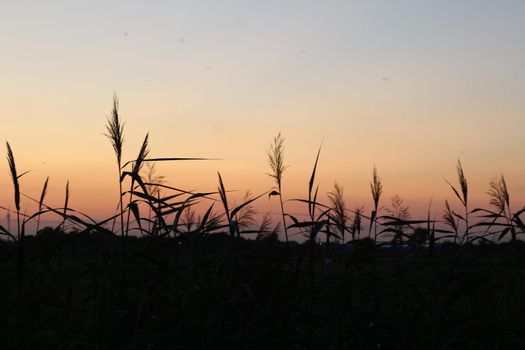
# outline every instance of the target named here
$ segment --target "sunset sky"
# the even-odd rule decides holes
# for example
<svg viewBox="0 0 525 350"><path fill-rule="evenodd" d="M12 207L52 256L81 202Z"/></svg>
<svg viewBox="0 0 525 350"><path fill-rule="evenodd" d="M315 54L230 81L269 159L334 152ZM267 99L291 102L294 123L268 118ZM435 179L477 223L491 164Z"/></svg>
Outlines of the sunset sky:
<svg viewBox="0 0 525 350"><path fill-rule="evenodd" d="M120 113L125 122L125 160L134 158L146 132L150 131L152 156L186 156L218 158L222 160L158 165L159 172L174 186L201 191L215 190L219 170L234 199L250 188L255 195L271 188L265 151L279 130L285 136L287 169L282 186L285 200L305 196L316 151L324 138L317 177L323 194L331 190L335 180L344 185L348 207L363 206L369 211L372 205L368 187L374 163L384 183L383 205L397 192L411 207L413 216L423 215L432 197L435 214L440 215L445 197L456 203L444 179L456 182L455 164L460 157L471 187L473 205L488 206L487 186L491 175L505 174L514 206L523 207L525 200L525 1L444 0L428 1L259 1L16 1L0 0L0 136L11 143L20 172L31 170L21 180L22 191L37 198L46 176L50 175L49 204L61 206L66 180L71 182L71 207L101 218L112 213L118 200L115 158L110 143L103 135L114 92L120 97ZM0 169L0 206L14 208L5 151L2 145ZM277 210L277 202L264 197L255 204L261 211ZM23 208L32 208L29 201L23 198Z"/></svg>

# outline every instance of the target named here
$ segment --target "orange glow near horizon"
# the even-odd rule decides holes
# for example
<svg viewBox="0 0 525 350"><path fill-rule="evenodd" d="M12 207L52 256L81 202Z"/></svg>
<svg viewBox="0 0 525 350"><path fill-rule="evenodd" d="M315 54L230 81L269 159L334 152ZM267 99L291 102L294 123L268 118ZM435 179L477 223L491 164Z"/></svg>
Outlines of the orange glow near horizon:
<svg viewBox="0 0 525 350"><path fill-rule="evenodd" d="M411 208L412 217L425 217L431 199L433 215L440 218L445 199L458 204L444 179L456 183L455 163L461 158L470 187L471 207L488 207L488 181L494 175L505 174L514 208L525 206L525 162L523 134L525 127L525 72L522 68L524 59L525 7L523 1L471 5L446 0L418 6L411 2L360 2L336 0L329 5L321 2L271 2L247 3L233 0L222 3L180 1L122 5L119 1L80 3L55 0L47 2L15 2L4 4L0 16L0 37L6 50L0 70L0 134L13 147L19 172L30 171L21 180L21 191L37 199L46 176L51 177L47 203L61 208L67 179L71 186L70 207L100 219L114 214L118 199L117 171L112 147L103 135L114 91L120 96L120 114L125 123L124 160L135 158L145 133L150 132L151 157L206 157L218 160L158 164L158 172L173 186L196 191L216 191L219 170L233 201L239 202L248 188L256 195L271 189L266 152L275 135L281 131L285 139L285 161L288 166L283 179L283 195L290 213L306 212L305 208L290 199L307 197L307 187L317 149L323 142L317 177L322 202L336 181L344 186L347 205L372 210L369 182L375 164L385 185L381 203L387 207L393 194L399 194ZM14 208L7 162L0 162L0 206ZM262 212L280 212L276 200L263 197L253 204ZM24 211L31 213L35 206L28 198L22 198ZM0 212L0 222L5 222L5 213Z"/></svg>
<svg viewBox="0 0 525 350"><path fill-rule="evenodd" d="M108 140L98 134L98 140L92 148L105 148L105 153L92 162L86 158L72 160L67 166L52 158L43 163L32 159L14 149L19 172L31 170L20 179L22 192L38 200L45 176L51 176L46 203L57 208L63 207L66 180L70 181L71 194L69 207L100 221L115 214L118 198L118 186L114 156ZM266 149L260 149L255 157L245 150L238 152L236 157L215 160L157 163L158 175L163 175L167 184L187 190L203 192L217 191L217 171L221 172L226 188L232 191L228 195L231 203L240 203L246 190L250 190L254 196L271 190L274 184L268 174ZM448 169L442 169L440 160L433 162L427 159L425 164L405 162L401 165L394 159L375 163L384 186L384 191L380 204L387 208L390 204L390 198L395 194L399 194L409 206L412 218L425 219L430 201L432 217L439 219L446 199L459 211L459 203L445 181L456 184L455 159L451 157ZM341 154L333 153L329 138L325 136L316 178L320 190L319 201L327 203L326 193L332 190L335 181L344 186L348 209L352 210L357 207L364 207L366 216L372 210L372 203L369 184L373 162L357 158L344 162L340 161ZM287 212L296 216L304 216L307 212L306 205L292 200L299 198L307 198L308 183L312 168L317 145L308 144L308 155L286 139L285 157L287 166L283 182L283 193ZM464 158L462 160L470 188L470 208L480 207L489 208L487 190L490 177L500 173L494 166L505 164L495 162L488 164L473 164ZM509 167L506 176L509 187L513 209L520 209L524 204L519 200L525 197L525 184L522 172ZM264 196L253 204L261 215L267 212L273 213L274 223L280 222L278 201ZM4 190L0 198L3 207L13 208L12 187L6 168L0 182ZM31 214L36 208L36 204L27 197L22 197L23 212ZM193 156L190 154L157 154L153 152L152 156ZM61 220L51 215L46 217L52 222ZM204 201L200 211L212 203ZM217 212L223 211L219 202L215 207ZM269 146L273 136L267 138ZM5 215L0 220L5 223ZM294 162L295 157L301 161Z"/></svg>

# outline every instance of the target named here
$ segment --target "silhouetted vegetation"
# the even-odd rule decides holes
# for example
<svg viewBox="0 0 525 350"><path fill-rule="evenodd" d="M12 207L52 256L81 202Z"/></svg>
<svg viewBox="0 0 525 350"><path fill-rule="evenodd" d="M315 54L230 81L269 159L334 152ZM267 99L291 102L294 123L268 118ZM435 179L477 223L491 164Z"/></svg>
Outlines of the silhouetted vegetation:
<svg viewBox="0 0 525 350"><path fill-rule="evenodd" d="M522 218L525 208L513 213L504 175L490 179L488 193L492 209L469 207L468 183L460 160L457 165L459 188L447 182L463 208L458 214L446 200L441 220L431 219L430 204L426 218L413 218L399 194L391 198L389 207L380 206L383 184L374 165L371 182L372 210L368 213L362 206L350 211L344 199L344 188L336 182L325 203L320 200L316 175L322 148L317 151L305 198L292 199L306 207L304 218L286 212L282 181L286 166L284 162L284 139L279 132L266 153L275 187L254 196L248 191L239 205L234 202L219 172L217 192L192 192L167 184L154 168L157 162L186 161L207 161L203 158L149 157L149 134L145 137L136 159L123 161L124 125L118 113L118 99L115 95L106 131L117 159L119 197L117 210L111 217L98 221L69 207L70 185L67 181L63 208L54 208L45 203L49 179L45 181L38 201L23 191L19 179L27 173L19 173L12 148L7 142L7 157L13 188L17 230L0 226L0 323L2 348L37 349L216 349L380 349L500 349L523 348L525 341L525 246L519 239L525 232ZM269 213L256 220L256 200L265 196L279 198L279 223L273 223ZM41 227L41 216L52 214L59 219L58 227ZM36 212L27 214L22 207L21 198L35 202ZM28 224L36 225L36 232L27 233ZM282 230L284 243L277 238Z"/></svg>

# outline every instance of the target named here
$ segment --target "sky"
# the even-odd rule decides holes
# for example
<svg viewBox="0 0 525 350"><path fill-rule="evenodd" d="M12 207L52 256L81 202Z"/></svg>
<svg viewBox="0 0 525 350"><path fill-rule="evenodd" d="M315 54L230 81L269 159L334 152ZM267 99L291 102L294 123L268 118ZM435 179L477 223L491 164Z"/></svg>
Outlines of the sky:
<svg viewBox="0 0 525 350"><path fill-rule="evenodd" d="M286 171L283 182L283 196L288 199L305 197L316 151L323 142L317 177L321 194L331 190L335 180L344 186L348 207L373 207L368 185L375 164L384 183L383 205L397 193L411 206L413 216L425 215L430 199L438 216L446 198L457 204L445 180L456 182L455 164L460 157L470 186L473 205L488 206L487 186L491 175L505 174L514 206L525 205L525 69L525 2L520 0L358 1L227 1L0 1L0 134L13 147L19 172L30 170L21 180L22 192L37 198L45 178L50 175L49 204L62 204L66 180L71 182L71 207L99 218L112 214L118 199L115 158L108 140L103 135L114 92L120 97L120 113L125 122L124 159L133 159L147 131L151 136L151 156L184 156L218 158L212 161L158 164L158 171L170 184L190 190L215 191L219 170L233 198L238 198L249 188L255 195L271 189L266 152L274 136L281 131L285 139ZM0 165L0 206L14 207L7 163ZM263 197L255 204L262 210L278 211L276 201ZM288 201L289 211L301 211L302 207ZM24 197L22 207L30 211L33 203Z"/></svg>

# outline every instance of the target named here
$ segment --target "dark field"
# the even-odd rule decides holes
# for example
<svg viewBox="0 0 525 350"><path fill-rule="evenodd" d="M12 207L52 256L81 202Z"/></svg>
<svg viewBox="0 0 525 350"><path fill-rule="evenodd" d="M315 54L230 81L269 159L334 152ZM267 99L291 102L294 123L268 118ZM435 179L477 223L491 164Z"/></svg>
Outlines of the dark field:
<svg viewBox="0 0 525 350"><path fill-rule="evenodd" d="M458 245L446 243L430 248L424 246L382 247L374 246L373 241L361 240L349 245L304 243L290 245L274 240L252 241L221 234L182 234L176 238L147 237L126 239L101 233L61 233L47 228L35 237L27 237L16 243L2 242L0 246L0 310L1 348L50 349L273 349L522 349L525 342L525 247L520 241L506 244Z"/></svg>

